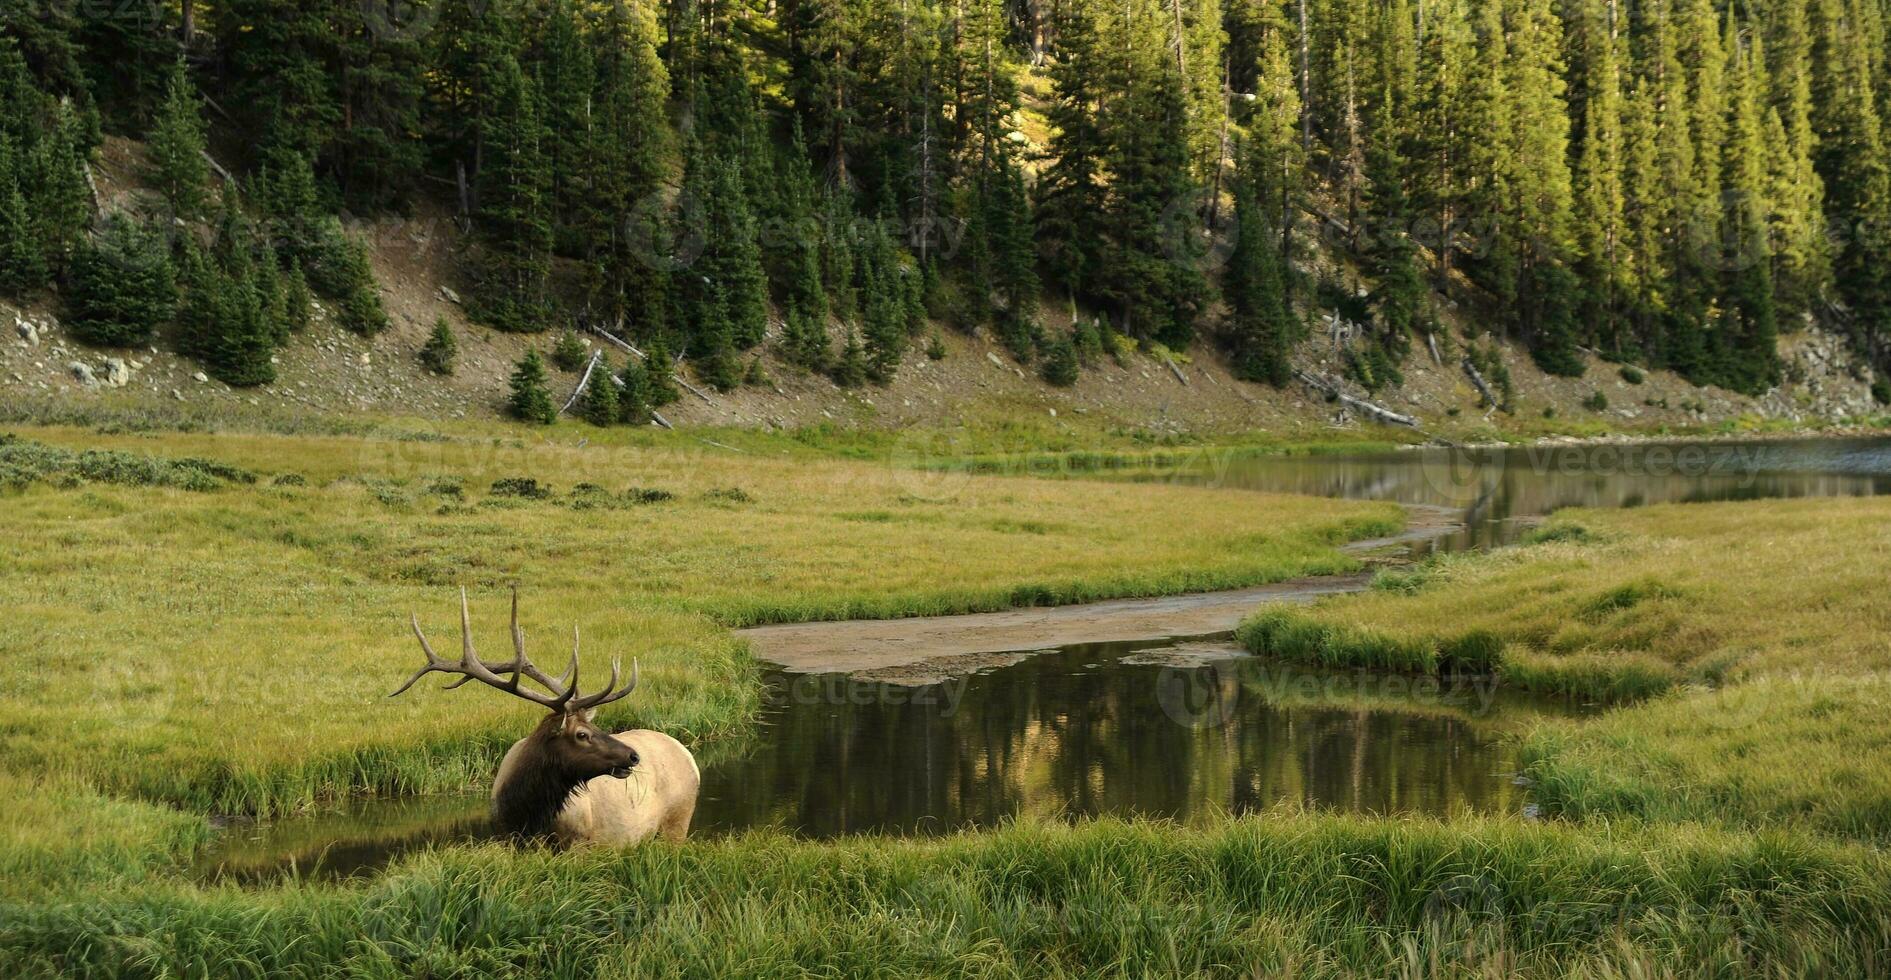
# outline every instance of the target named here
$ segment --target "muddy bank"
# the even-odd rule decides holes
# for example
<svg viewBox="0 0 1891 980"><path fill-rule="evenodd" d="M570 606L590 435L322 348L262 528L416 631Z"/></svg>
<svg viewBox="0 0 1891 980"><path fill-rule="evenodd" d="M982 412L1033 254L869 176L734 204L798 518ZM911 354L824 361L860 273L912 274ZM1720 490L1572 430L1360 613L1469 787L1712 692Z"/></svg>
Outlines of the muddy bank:
<svg viewBox="0 0 1891 980"><path fill-rule="evenodd" d="M1182 636L1195 637L1230 632L1262 603L1307 603L1321 596L1359 591L1370 581L1371 571L1343 575L1310 577L1243 589L948 616L770 625L737 631L759 659L798 673L848 673L863 680L914 687L977 671L1016 663L1040 650L1082 643L1135 642ZM1351 554L1390 558L1411 545L1447 535L1461 528L1450 508L1410 504L1408 526L1396 535L1352 542L1340 549Z"/></svg>
<svg viewBox="0 0 1891 980"><path fill-rule="evenodd" d="M1275 602L1308 602L1320 596L1364 589L1371 573L1312 577L1245 589L950 616L772 625L738 631L758 658L793 672L844 672L886 683L921 684L972 671L1012 663L1035 650L1084 643L1133 641L1228 632L1260 604Z"/></svg>

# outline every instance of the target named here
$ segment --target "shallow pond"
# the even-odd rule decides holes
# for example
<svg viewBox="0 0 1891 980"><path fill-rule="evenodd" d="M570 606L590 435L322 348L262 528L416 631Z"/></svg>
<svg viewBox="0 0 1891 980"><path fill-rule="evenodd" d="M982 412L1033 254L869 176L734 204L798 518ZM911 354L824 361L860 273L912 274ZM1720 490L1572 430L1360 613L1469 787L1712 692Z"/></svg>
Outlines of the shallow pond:
<svg viewBox="0 0 1891 980"><path fill-rule="evenodd" d="M1198 464L1143 479L1402 503L1450 508L1464 528L1414 549L1458 550L1514 543L1530 522L1565 507L1630 507L1658 503L1891 493L1891 437L1654 443L1542 445L1498 448L1429 448L1370 454L1298 456L1236 456L1205 451Z"/></svg>
<svg viewBox="0 0 1891 980"><path fill-rule="evenodd" d="M1243 812L1289 803L1375 813L1517 811L1525 793L1514 781L1516 742L1505 737L1538 716L1582 711L1581 706L1498 689L1485 677L1444 681L1294 668L1250 657L1222 637L1178 642L1099 644L1018 653L1016 663L922 687L901 687L836 675L771 673L768 708L746 751L708 759L692 834L702 836L765 827L817 838L859 832L921 834L995 825L1005 820L1137 814L1187 821L1223 812ZM206 872L243 879L299 875L329 877L364 872L415 846L487 837L484 796L382 801L261 826L232 826L205 859Z"/></svg>
<svg viewBox="0 0 1891 980"><path fill-rule="evenodd" d="M1487 679L1434 682L1366 673L1322 673L1243 656L1225 636L1066 646L986 658L977 673L919 687L888 685L831 674L769 673L770 700L752 741L703 751L704 785L693 832L703 836L765 826L812 837L859 832L938 833L1023 819L1140 814L1184 821L1293 803L1369 813L1519 812L1527 808L1527 789L1516 782L1516 730L1543 716L1584 712L1586 707L1494 690ZM1201 466L1158 478L1257 489L1388 500L1450 508L1464 528L1414 548L1488 547L1513 541L1529 521L1565 506L1634 506L1656 502L1891 493L1891 438L1414 451L1356 456L1205 459ZM484 794L373 803L262 826L237 824L223 834L201 864L205 874L251 880L294 874L324 877L370 872L406 849L486 837Z"/></svg>

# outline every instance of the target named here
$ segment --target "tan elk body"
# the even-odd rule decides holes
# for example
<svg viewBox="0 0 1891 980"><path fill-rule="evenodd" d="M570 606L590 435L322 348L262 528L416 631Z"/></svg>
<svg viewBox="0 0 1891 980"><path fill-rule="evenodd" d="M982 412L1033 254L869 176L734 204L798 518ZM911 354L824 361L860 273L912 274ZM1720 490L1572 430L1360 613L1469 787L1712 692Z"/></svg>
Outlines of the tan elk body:
<svg viewBox="0 0 1891 980"><path fill-rule="evenodd" d="M516 658L506 662L485 662L478 657L472 644L465 592L461 593L462 658L456 662L436 656L415 617L412 628L428 660L392 696L400 695L429 672L460 675L448 690L474 680L550 709L532 732L511 746L501 763L492 788L494 822L501 832L523 836L556 836L567 840L631 845L660 834L671 841L686 837L700 785L700 773L690 752L672 737L649 729L607 734L593 724L597 708L631 694L639 679L635 663L629 683L618 689L619 665L613 662L610 680L602 690L582 697L578 693L578 648L575 628L571 664L562 677L547 676L526 657L515 589L512 604L512 635ZM545 693L522 684L527 679L545 688Z"/></svg>

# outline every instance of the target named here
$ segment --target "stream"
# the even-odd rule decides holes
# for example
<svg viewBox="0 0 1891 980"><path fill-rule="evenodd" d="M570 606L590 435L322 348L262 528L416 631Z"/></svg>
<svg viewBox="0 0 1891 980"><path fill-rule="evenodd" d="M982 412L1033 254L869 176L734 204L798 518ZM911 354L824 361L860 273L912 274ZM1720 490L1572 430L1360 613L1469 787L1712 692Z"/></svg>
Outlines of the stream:
<svg viewBox="0 0 1891 980"><path fill-rule="evenodd" d="M1488 678L1427 679L1293 667L1246 655L1227 632L1255 606L1365 588L1367 575L1305 580L1231 592L953 617L770 627L746 632L758 657L779 667L765 672L768 697L753 740L700 753L705 775L692 833L701 837L764 827L815 838L856 833L935 834L1023 819L1134 815L1182 821L1293 804L1370 814L1530 812L1526 788L1517 777L1516 734L1540 718L1583 715L1595 706L1498 689ZM1404 503L1419 516L1414 532L1373 546L1412 554L1513 544L1530 524L1562 506L1629 507L1655 503L1891 493L1891 438L1545 446L1485 450L1431 449L1346 456L1205 458L1200 466L1137 478ZM264 825L235 822L210 846L198 869L207 877L243 881L367 874L413 848L485 838L485 794L371 801Z"/></svg>

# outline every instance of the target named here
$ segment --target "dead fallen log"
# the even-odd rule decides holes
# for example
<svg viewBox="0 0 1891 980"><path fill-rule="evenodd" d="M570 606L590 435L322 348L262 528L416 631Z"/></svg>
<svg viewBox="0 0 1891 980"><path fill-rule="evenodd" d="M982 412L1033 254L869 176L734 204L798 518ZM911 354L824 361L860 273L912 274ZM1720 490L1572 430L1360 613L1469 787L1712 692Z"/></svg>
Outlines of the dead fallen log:
<svg viewBox="0 0 1891 980"><path fill-rule="evenodd" d="M1469 356L1467 355L1461 361L1461 366L1480 395L1486 407L1492 409L1498 408L1499 403L1491 389Z"/></svg>
<svg viewBox="0 0 1891 980"><path fill-rule="evenodd" d="M1373 403L1350 395L1344 392L1337 383L1305 371L1297 371L1296 375L1305 384L1332 396L1348 407L1381 422L1415 428L1419 427L1419 420L1415 417L1396 412Z"/></svg>
<svg viewBox="0 0 1891 980"><path fill-rule="evenodd" d="M215 160L206 150L200 150L200 154L209 167L226 183L235 184L236 180L232 174Z"/></svg>
<svg viewBox="0 0 1891 980"><path fill-rule="evenodd" d="M591 380L593 373L603 357L603 350L594 351L576 388L560 410L560 414L568 413L582 395Z"/></svg>
<svg viewBox="0 0 1891 980"><path fill-rule="evenodd" d="M1165 357L1164 361L1179 382L1186 386L1190 384L1178 366L1173 358Z"/></svg>
<svg viewBox="0 0 1891 980"><path fill-rule="evenodd" d="M592 378L592 374L603 358L603 350L594 353L585 371L572 395L560 410L560 414L568 413L582 395ZM651 423L666 429L674 430L674 425L658 411L650 410ZM629 389L622 379L613 375L608 375L609 381L620 389Z"/></svg>
<svg viewBox="0 0 1891 980"><path fill-rule="evenodd" d="M588 330L597 335L640 360L647 360L647 355L636 347L602 327L594 325L587 325ZM670 377L673 381L708 404L715 405L714 401L704 392L683 378L680 373L673 371Z"/></svg>

